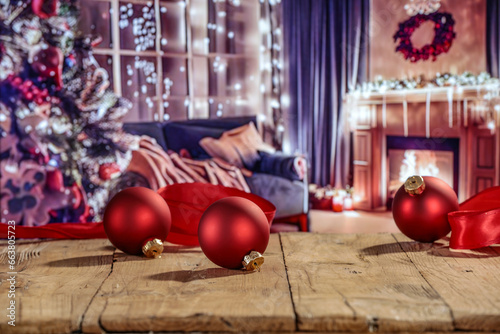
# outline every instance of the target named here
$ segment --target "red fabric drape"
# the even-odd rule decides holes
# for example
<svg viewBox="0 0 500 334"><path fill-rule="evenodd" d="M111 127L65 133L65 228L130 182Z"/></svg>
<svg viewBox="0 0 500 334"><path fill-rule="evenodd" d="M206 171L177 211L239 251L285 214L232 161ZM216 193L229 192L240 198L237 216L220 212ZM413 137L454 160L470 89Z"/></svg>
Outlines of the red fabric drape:
<svg viewBox="0 0 500 334"><path fill-rule="evenodd" d="M256 195L232 188L201 183L186 183L166 186L158 191L168 204L172 215L172 224L166 241L177 244L194 246L199 244L197 234L199 221L203 213L211 204L220 199L231 196L237 196L246 198L252 201L262 209L271 225L276 209L272 203ZM107 238L102 223L54 223L42 226L31 227L21 226L15 226L15 230L9 229L15 233L15 238L40 238L73 239ZM0 238L7 238L9 228L7 224L0 224Z"/></svg>

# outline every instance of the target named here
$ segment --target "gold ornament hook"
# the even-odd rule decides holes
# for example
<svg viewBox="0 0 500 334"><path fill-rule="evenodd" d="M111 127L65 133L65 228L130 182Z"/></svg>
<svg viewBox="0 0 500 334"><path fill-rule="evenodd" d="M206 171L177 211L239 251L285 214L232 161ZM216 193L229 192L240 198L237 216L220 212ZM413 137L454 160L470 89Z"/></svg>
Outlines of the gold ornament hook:
<svg viewBox="0 0 500 334"><path fill-rule="evenodd" d="M425 189L425 182L422 176L415 175L410 177L406 180L404 184L404 188L407 193L411 195L418 195L422 194Z"/></svg>
<svg viewBox="0 0 500 334"><path fill-rule="evenodd" d="M245 270L250 271L256 270L260 272L260 268L264 262L264 258L261 253L260 253L256 251L252 251L247 255L245 256L242 262L243 266L244 266Z"/></svg>
<svg viewBox="0 0 500 334"><path fill-rule="evenodd" d="M162 254L163 250L163 242L159 239L155 238L146 242L142 248L142 250L145 256L149 258L157 258Z"/></svg>

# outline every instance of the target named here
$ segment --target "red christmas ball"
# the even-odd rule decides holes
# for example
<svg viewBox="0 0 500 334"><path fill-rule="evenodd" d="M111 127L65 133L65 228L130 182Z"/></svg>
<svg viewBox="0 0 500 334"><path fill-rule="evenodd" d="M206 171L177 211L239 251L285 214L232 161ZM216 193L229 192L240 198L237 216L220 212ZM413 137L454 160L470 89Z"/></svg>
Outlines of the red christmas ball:
<svg viewBox="0 0 500 334"><path fill-rule="evenodd" d="M399 189L395 195L393 202L393 217L400 231L408 237L419 242L432 242L446 236L451 230L448 220L448 213L459 209L457 196L453 189L445 182L435 177L427 176L422 177L418 176L411 176Z"/></svg>
<svg viewBox="0 0 500 334"><path fill-rule="evenodd" d="M39 17L43 19L46 19L53 16L57 15L59 8L59 0L32 0L32 11Z"/></svg>
<svg viewBox="0 0 500 334"><path fill-rule="evenodd" d="M222 267L230 269L238 269L243 267L242 262L247 254L248 255L253 251L263 253L267 247L269 241L270 229L268 221L264 213L257 204L243 197L226 197L215 202L205 211L199 222L198 233L199 242L202 250L207 257L214 263Z"/></svg>
<svg viewBox="0 0 500 334"><path fill-rule="evenodd" d="M150 189L142 187L133 187L122 190L110 200L105 210L103 221L103 226L108 237L114 246L126 253L134 255L144 254L149 257L158 257L163 249L162 242L166 239L171 227L171 215L168 205L159 194Z"/></svg>
<svg viewBox="0 0 500 334"><path fill-rule="evenodd" d="M59 48L53 46L49 46L45 49L42 49L35 54L31 65L34 71L44 78L53 78L56 84L56 88L59 89L63 86L62 78L63 62L64 56L62 52Z"/></svg>

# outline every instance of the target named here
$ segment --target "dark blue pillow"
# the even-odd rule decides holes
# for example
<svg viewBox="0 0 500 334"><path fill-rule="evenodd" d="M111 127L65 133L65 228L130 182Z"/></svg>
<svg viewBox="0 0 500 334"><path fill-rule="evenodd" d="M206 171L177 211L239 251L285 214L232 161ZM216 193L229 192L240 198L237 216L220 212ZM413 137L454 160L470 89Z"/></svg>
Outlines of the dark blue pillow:
<svg viewBox="0 0 500 334"><path fill-rule="evenodd" d="M219 138L226 129L220 128L214 128L198 126L193 126L182 123L169 123L165 125L163 130L169 149L179 152L182 149L186 149L194 159L206 159L210 158L207 152L199 145L199 141L203 138L208 137Z"/></svg>
<svg viewBox="0 0 500 334"><path fill-rule="evenodd" d="M186 149L194 159L206 159L211 158L207 152L199 145L199 141L206 137L218 138L226 131L252 122L256 123L256 116L248 116L246 117L223 118L213 119L197 119L182 121L167 122L163 126L164 138L169 149L179 152L182 149Z"/></svg>

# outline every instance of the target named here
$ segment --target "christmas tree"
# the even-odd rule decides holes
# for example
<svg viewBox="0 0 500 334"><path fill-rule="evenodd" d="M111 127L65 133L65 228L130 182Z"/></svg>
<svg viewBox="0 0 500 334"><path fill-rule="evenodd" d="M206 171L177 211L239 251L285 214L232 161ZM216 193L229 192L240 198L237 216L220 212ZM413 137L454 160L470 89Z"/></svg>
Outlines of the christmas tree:
<svg viewBox="0 0 500 334"><path fill-rule="evenodd" d="M52 222L77 222L99 220L107 200L112 180L125 170L130 160L135 138L122 132L122 119L131 106L129 102L117 96L111 91L107 72L99 67L92 55L91 49L98 41L99 37L83 36L78 32L78 4L76 0L0 0L0 166L2 223L12 220L27 226L43 225Z"/></svg>

